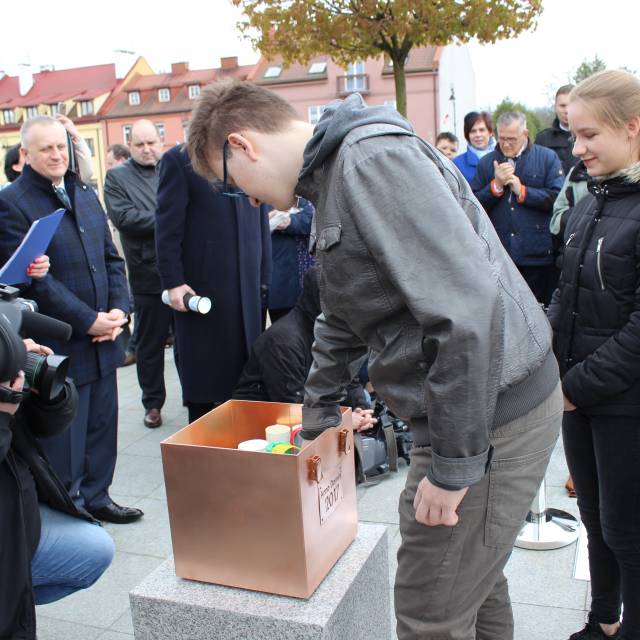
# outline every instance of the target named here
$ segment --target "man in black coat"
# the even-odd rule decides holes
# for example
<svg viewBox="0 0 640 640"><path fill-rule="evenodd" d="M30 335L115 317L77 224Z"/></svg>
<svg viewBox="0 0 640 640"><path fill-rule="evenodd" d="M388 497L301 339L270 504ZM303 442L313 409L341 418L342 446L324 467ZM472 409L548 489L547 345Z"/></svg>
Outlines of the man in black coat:
<svg viewBox="0 0 640 640"><path fill-rule="evenodd" d="M177 360L184 404L189 408L189 421L194 420L210 410L213 406L229 399L255 340L261 333L261 293L271 282L271 247L267 207L256 209L250 205L246 197L229 197L216 190L209 182L193 172L186 150L175 146L164 154L160 163L156 228L158 266L163 287L168 290L174 315ZM210 297L214 306L207 315L184 312L183 297L187 292Z"/></svg>
<svg viewBox="0 0 640 640"><path fill-rule="evenodd" d="M312 350L315 320L321 312L320 298L317 267L312 267L304 276L303 288L295 307L269 327L255 342L233 394L234 399L243 400L294 403L302 403L305 383L313 360ZM344 404L355 409L354 424L358 430L365 430L373 425L371 405L360 382L356 379L347 386Z"/></svg>
<svg viewBox="0 0 640 640"><path fill-rule="evenodd" d="M541 131L537 135L535 139L535 144L541 146L546 147L554 151L558 156L562 164L564 176L568 175L569 171L579 160L572 153L573 141L569 128L568 115L569 95L574 86L569 84L561 87L557 90L555 100L555 110L556 116L553 121L552 126Z"/></svg>
<svg viewBox="0 0 640 640"><path fill-rule="evenodd" d="M4 263L20 244L32 223L62 207L65 213L47 250L51 265L49 274L23 288L23 295L36 301L41 312L68 323L74 328L69 342L46 340L56 353L71 355L69 372L78 390L79 406L76 418L68 431L43 442L43 446L52 465L74 500L97 518L117 523L131 522L144 515L141 510L115 504L108 493L115 469L117 450L118 397L116 371L125 355L116 338L128 321L129 299L123 262L113 245L105 214L94 192L70 171L66 133L63 126L46 115L28 120L21 128L21 142L27 162L20 178L0 192L0 264Z"/></svg>
<svg viewBox="0 0 640 640"><path fill-rule="evenodd" d="M0 403L0 638L20 638L24 640L36 640L35 604L52 602L94 583L110 565L114 552L114 545L110 537L87 512L76 506L49 464L35 437L53 436L68 429L76 413L78 397L74 386L68 380L58 397L46 400L33 394L19 402L25 376L20 372L13 382L1 382L2 399ZM25 340L26 350L46 356L52 352L30 340ZM11 331L4 317L0 321L4 331Z"/></svg>
<svg viewBox="0 0 640 640"><path fill-rule="evenodd" d="M128 268L129 280L134 299L137 328L136 360L138 380L142 390L142 402L145 412L143 424L151 429L162 425L161 411L166 398L164 379L164 347L170 330L171 312L161 301L161 285L157 267L155 248L155 215L158 180L157 168L163 148L156 126L148 120L139 120L132 126L130 146L131 159L107 171L105 183L105 201L110 219L120 233Z"/></svg>

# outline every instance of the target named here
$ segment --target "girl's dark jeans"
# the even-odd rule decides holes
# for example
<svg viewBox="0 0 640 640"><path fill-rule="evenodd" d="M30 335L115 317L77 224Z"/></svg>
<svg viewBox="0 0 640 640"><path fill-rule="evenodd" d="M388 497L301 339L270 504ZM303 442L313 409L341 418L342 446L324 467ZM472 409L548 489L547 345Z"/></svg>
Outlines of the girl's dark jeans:
<svg viewBox="0 0 640 640"><path fill-rule="evenodd" d="M588 535L592 598L591 611L594 621L610 624L618 621L624 603L623 637L627 640L640 640L640 418L628 416L589 416L577 410L563 413L563 435L566 457L576 490L580 514Z"/></svg>

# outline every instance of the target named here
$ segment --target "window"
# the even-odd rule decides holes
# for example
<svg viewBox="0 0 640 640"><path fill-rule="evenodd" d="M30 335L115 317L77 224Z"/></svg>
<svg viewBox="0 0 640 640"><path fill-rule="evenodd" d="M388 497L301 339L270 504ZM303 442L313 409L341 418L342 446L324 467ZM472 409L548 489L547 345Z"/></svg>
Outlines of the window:
<svg viewBox="0 0 640 640"><path fill-rule="evenodd" d="M282 69L280 66L272 66L268 67L264 74L264 78L268 79L269 78L276 78L280 76Z"/></svg>
<svg viewBox="0 0 640 640"><path fill-rule="evenodd" d="M15 122L15 114L13 110L11 109L5 109L2 111L3 115L4 125L16 123Z"/></svg>
<svg viewBox="0 0 640 640"><path fill-rule="evenodd" d="M315 105L308 108L308 119L310 124L316 124L320 119L325 109L324 105Z"/></svg>
<svg viewBox="0 0 640 640"><path fill-rule="evenodd" d="M322 74L326 72L327 66L327 62L321 61L323 62L314 62L310 67L308 71L309 74Z"/></svg>
<svg viewBox="0 0 640 640"><path fill-rule="evenodd" d="M345 91L361 91L366 89L365 65L363 61L358 61L360 62L350 63L347 67L347 77L345 80Z"/></svg>
<svg viewBox="0 0 640 640"><path fill-rule="evenodd" d="M167 88L162 88L158 90L158 98L159 102L169 102L170 100L170 90Z"/></svg>
<svg viewBox="0 0 640 640"><path fill-rule="evenodd" d="M125 125L122 127L123 135L123 144L127 146L130 144L130 139L131 135L132 125Z"/></svg>
<svg viewBox="0 0 640 640"><path fill-rule="evenodd" d="M84 139L90 151L90 153L91 157L95 157L95 150L94 139L92 138L86 138Z"/></svg>
<svg viewBox="0 0 640 640"><path fill-rule="evenodd" d="M199 85L190 85L188 88L188 93L189 99L193 99L197 98L200 94L200 89L201 89Z"/></svg>
<svg viewBox="0 0 640 640"><path fill-rule="evenodd" d="M37 107L33 106L31 107L27 107L27 118L32 118L38 116L38 111Z"/></svg>
<svg viewBox="0 0 640 640"><path fill-rule="evenodd" d="M189 121L183 121L182 124L183 138L186 143L188 136Z"/></svg>
<svg viewBox="0 0 640 640"><path fill-rule="evenodd" d="M165 127L164 123L161 123L157 122L155 123L154 123L157 130L160 138L163 143L165 142Z"/></svg>
<svg viewBox="0 0 640 640"><path fill-rule="evenodd" d="M140 104L140 95L139 91L132 91L128 93L129 105L134 106L136 106Z"/></svg>
<svg viewBox="0 0 640 640"><path fill-rule="evenodd" d="M50 114L53 116L61 112L61 103L53 103L49 105L50 107Z"/></svg>
<svg viewBox="0 0 640 640"><path fill-rule="evenodd" d="M88 100L86 101L80 101L80 114L83 116L89 115L93 114L93 102Z"/></svg>

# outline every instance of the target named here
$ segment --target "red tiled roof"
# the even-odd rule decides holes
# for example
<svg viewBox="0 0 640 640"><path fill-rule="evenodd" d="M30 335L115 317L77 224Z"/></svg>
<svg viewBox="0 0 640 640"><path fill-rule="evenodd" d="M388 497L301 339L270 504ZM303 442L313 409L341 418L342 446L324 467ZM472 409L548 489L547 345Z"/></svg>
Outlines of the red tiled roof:
<svg viewBox="0 0 640 640"><path fill-rule="evenodd" d="M0 108L8 106L6 103L19 97L19 81L17 76L5 76L0 79Z"/></svg>
<svg viewBox="0 0 640 640"><path fill-rule="evenodd" d="M0 82L0 107L11 108L19 106L35 106L41 104L51 104L71 99L80 100L90 100L96 97L110 92L116 85L115 63L78 68L61 70L43 71L33 74L33 86L25 96L19 96L18 77L3 78ZM4 80L12 80L11 87L7 86L5 91Z"/></svg>
<svg viewBox="0 0 640 640"><path fill-rule="evenodd" d="M263 58L255 65L254 70L249 79L258 84L265 85L317 81L327 80L326 68L324 73L309 74L309 70L312 64L316 62L324 62L328 63L329 57L325 55L313 58L308 64L301 64L297 62L292 63L289 67L284 68L282 64L282 58L277 56L271 60ZM277 77L269 78L265 78L264 75L268 68L278 66L282 67L282 71Z"/></svg>
<svg viewBox="0 0 640 640"><path fill-rule="evenodd" d="M100 111L101 115L106 118L138 118L148 115L191 111L194 101L188 96L188 87L192 85L204 86L224 77L233 77L243 80L247 78L254 66L248 65L235 67L229 70L213 69L195 70L177 74L170 73L147 75L137 75L127 84L124 90L114 93ZM171 99L167 102L159 102L158 90L162 88L169 88L171 92ZM140 105L129 105L129 94L132 90L140 92Z"/></svg>

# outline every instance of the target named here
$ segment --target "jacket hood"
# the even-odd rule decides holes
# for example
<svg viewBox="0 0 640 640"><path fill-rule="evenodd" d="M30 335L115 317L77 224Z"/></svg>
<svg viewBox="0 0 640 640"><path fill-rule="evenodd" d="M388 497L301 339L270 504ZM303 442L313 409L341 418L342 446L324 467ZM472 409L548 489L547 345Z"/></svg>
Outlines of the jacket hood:
<svg viewBox="0 0 640 640"><path fill-rule="evenodd" d="M413 132L411 125L393 108L386 106L367 106L360 94L353 94L344 100L337 100L328 105L316 126L312 137L305 147L303 165L299 178L300 180L311 173L331 155L351 130L361 126L380 123L398 126L408 131Z"/></svg>

